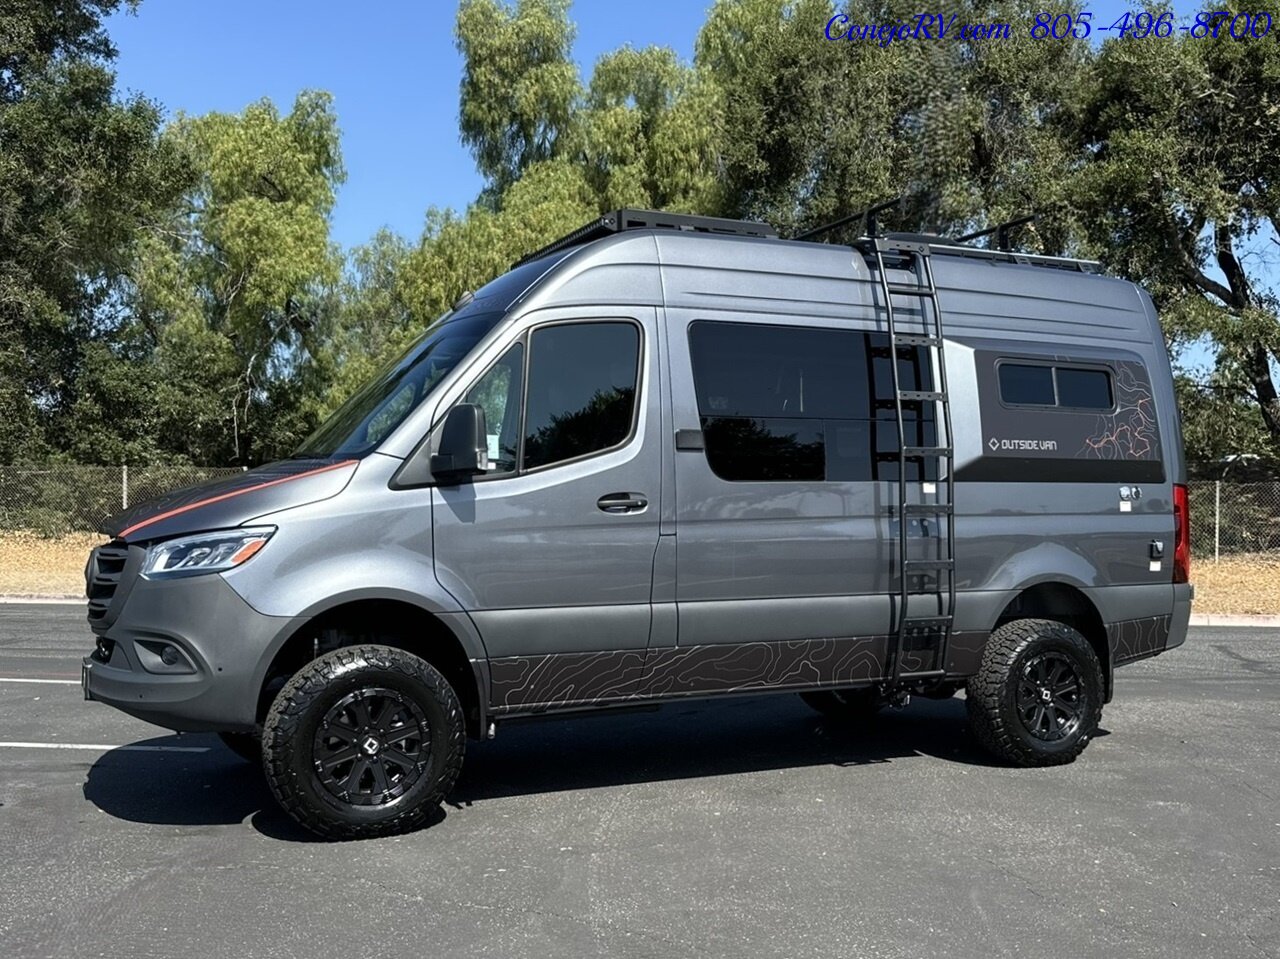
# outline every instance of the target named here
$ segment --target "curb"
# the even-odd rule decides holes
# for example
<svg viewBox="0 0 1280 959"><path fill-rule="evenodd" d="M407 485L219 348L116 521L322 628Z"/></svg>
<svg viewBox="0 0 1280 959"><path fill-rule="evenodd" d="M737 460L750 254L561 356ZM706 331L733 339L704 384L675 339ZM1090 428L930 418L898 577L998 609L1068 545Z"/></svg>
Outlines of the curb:
<svg viewBox="0 0 1280 959"><path fill-rule="evenodd" d="M68 594L46 595L32 594L20 594L16 595L0 595L0 604L67 605L84 605L87 601L84 597Z"/></svg>
<svg viewBox="0 0 1280 959"><path fill-rule="evenodd" d="M1191 614L1189 626L1219 627L1280 628L1280 615L1212 614L1193 614Z"/></svg>

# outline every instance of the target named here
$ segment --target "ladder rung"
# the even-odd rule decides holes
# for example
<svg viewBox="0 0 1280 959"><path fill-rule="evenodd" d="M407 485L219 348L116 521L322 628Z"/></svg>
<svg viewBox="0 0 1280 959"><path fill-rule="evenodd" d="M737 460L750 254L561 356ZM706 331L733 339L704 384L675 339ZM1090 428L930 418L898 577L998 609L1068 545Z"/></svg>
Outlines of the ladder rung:
<svg viewBox="0 0 1280 959"><path fill-rule="evenodd" d="M928 457L933 456L944 457L951 456L953 452L953 448L949 446L906 446L902 448L902 455L907 458L918 457Z"/></svg>
<svg viewBox="0 0 1280 959"><path fill-rule="evenodd" d="M915 631L927 629L933 630L942 627L950 627L952 620L948 617L920 617L914 618L908 617L902 621L903 629L907 631Z"/></svg>
<svg viewBox="0 0 1280 959"><path fill-rule="evenodd" d="M917 560L907 559L906 564L909 572L912 569L933 569L937 570L950 569L954 568L954 560L950 559L942 560Z"/></svg>
<svg viewBox="0 0 1280 959"><path fill-rule="evenodd" d="M946 503L938 503L934 504L905 504L903 508L904 514L921 514L940 513L951 514L953 509L952 504Z"/></svg>
<svg viewBox="0 0 1280 959"><path fill-rule="evenodd" d="M899 345L942 346L942 338L937 336L916 334L900 333L895 333L894 338L895 343Z"/></svg>
<svg viewBox="0 0 1280 959"><path fill-rule="evenodd" d="M899 398L904 401L944 401L947 397L946 393L939 391L931 391L903 390L898 393Z"/></svg>
<svg viewBox="0 0 1280 959"><path fill-rule="evenodd" d="M900 296L915 296L933 299L936 297L936 291L930 289L925 285L917 285L887 282L884 285L890 294Z"/></svg>

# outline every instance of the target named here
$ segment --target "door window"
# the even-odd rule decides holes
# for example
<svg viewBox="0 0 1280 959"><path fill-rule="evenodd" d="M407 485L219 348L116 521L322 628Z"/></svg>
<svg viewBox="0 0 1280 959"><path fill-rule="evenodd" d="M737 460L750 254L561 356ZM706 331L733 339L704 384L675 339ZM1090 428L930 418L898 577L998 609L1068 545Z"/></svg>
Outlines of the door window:
<svg viewBox="0 0 1280 959"><path fill-rule="evenodd" d="M566 324L535 330L531 337L524 433L523 469L532 469L587 456L622 444L630 434L634 420L639 354L639 331L634 324L623 322Z"/></svg>
<svg viewBox="0 0 1280 959"><path fill-rule="evenodd" d="M462 402L479 405L485 413L490 467L485 476L500 476L574 460L620 446L630 437L635 419L641 333L633 322L615 322L569 323L535 329L528 339L515 344L465 393Z"/></svg>

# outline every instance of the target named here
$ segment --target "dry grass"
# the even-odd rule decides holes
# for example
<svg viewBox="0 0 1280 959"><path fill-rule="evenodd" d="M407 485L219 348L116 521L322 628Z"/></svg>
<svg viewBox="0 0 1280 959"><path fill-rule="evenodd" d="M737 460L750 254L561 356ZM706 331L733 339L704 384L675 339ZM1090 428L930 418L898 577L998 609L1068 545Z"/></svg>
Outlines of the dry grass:
<svg viewBox="0 0 1280 959"><path fill-rule="evenodd" d="M1212 559L1192 558L1191 578L1197 588L1193 609L1194 613L1235 614L1280 614L1280 552L1224 556L1216 565Z"/></svg>
<svg viewBox="0 0 1280 959"><path fill-rule="evenodd" d="M36 533L7 532L0 536L0 595L37 596L82 596L84 590L83 569L89 551L103 539L95 534L80 533L53 539L42 538ZM1197 558L1193 561L1192 578L1196 585L1194 612L1221 614L1280 614L1280 553L1272 553L1224 557L1217 565L1210 559Z"/></svg>
<svg viewBox="0 0 1280 959"><path fill-rule="evenodd" d="M85 587L83 570L90 550L105 538L91 533L76 533L57 538L44 538L35 533L6 531L0 537L0 595L35 596L83 596Z"/></svg>

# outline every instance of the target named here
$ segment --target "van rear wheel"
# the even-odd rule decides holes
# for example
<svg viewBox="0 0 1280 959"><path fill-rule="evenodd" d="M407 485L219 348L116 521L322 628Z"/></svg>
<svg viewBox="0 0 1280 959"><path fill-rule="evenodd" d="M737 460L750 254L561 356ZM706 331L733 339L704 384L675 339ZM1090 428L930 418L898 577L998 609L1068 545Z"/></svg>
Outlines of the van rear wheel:
<svg viewBox="0 0 1280 959"><path fill-rule="evenodd" d="M1046 766L1070 763L1082 752L1094 734L1102 717L1103 679L1100 663L1092 647L1078 631L1064 624L1049 620L1025 619L1008 622L993 632L983 653L979 671L967 681L966 704L970 727L980 744L996 756L1018 766Z"/></svg>
<svg viewBox="0 0 1280 959"><path fill-rule="evenodd" d="M883 700L872 686L852 689L811 691L800 693L802 700L813 709L828 718L853 722L869 721L883 707Z"/></svg>
<svg viewBox="0 0 1280 959"><path fill-rule="evenodd" d="M446 679L429 663L404 651L387 646L363 645L338 649L310 663L288 681L272 703L264 725L263 752L268 783L279 804L301 825L322 836L341 839L364 838L407 832L422 826L457 780L464 754L465 728L459 699Z"/></svg>

